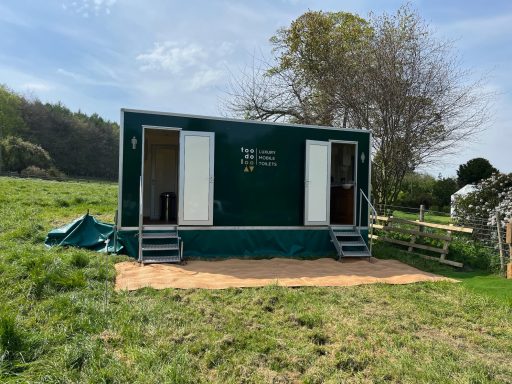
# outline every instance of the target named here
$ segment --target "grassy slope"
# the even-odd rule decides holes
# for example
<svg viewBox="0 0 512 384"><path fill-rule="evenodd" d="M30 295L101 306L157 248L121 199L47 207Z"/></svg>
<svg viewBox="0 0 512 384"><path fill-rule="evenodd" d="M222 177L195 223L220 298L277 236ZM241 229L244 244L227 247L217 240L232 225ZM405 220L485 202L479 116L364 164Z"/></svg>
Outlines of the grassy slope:
<svg viewBox="0 0 512 384"><path fill-rule="evenodd" d="M413 382L512 382L512 310L505 302L474 292L465 284L431 283L400 286L377 285L341 288L287 288L231 289L219 291L193 290L143 290L131 293L113 293L112 286L114 275L113 262L123 257L112 258L106 267L102 255L77 249L43 249L42 240L49 229L91 209L91 213L111 220L115 205L116 186L107 184L61 183L0 178L0 381L5 382L216 382L229 383L252 382ZM105 276L108 280L108 305L104 311Z"/></svg>

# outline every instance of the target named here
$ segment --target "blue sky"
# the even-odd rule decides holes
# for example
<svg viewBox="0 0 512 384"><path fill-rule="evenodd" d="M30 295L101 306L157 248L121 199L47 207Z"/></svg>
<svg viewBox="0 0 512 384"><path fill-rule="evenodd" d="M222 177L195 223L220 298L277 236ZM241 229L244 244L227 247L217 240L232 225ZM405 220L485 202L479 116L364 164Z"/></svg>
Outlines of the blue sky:
<svg viewBox="0 0 512 384"><path fill-rule="evenodd" d="M292 20L308 10L339 10L356 13L364 17L370 12L394 12L403 2L390 0L368 1L331 1L271 0L258 1L98 0L3 0L0 5L0 82L21 93L51 102L61 101L73 110L99 114L114 121L119 121L119 109L125 107L209 115L221 115L220 104L230 76L251 65L253 53L267 55L271 52L268 40L277 28L288 25ZM409 3L434 27L438 37L454 40L463 66L471 70L475 78L486 76L488 90L496 92L491 118L484 132L472 141L462 144L457 154L425 170L435 175L440 172L447 176L454 175L458 165L474 157L486 157L502 172L512 172L511 127L509 112L512 108L512 1L453 1L423 0Z"/></svg>

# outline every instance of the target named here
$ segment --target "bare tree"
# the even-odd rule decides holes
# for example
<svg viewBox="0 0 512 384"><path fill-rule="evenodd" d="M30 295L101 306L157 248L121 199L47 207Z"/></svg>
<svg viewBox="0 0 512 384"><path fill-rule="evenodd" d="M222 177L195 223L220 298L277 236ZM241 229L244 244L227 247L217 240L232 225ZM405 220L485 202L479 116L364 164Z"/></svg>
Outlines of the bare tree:
<svg viewBox="0 0 512 384"><path fill-rule="evenodd" d="M469 72L461 68L451 42L437 39L429 26L407 6L403 6L393 15L370 16L368 22L356 16L344 13L308 12L293 22L290 27L281 29L272 39L276 63L272 65L262 61L251 70L233 79L226 106L230 113L249 119L283 121L344 127L348 125L371 130L373 139L373 192L379 203L391 203L397 198L404 176L419 166L435 162L445 155L453 151L482 128L487 118L490 95L484 92L481 81L471 81Z"/></svg>

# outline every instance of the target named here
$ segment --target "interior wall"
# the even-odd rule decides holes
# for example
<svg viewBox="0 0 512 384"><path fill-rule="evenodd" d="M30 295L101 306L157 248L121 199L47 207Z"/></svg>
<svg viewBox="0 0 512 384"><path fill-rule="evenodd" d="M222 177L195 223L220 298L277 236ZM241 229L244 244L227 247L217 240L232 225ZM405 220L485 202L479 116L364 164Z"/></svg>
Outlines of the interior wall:
<svg viewBox="0 0 512 384"><path fill-rule="evenodd" d="M332 143L331 150L331 184L338 185L350 183L354 183L354 177L355 171L354 167L355 145L351 144L336 143Z"/></svg>
<svg viewBox="0 0 512 384"><path fill-rule="evenodd" d="M356 147L354 144L332 143L331 148L331 179L330 202L330 220L331 224L354 225L354 215L355 177L355 153Z"/></svg>
<svg viewBox="0 0 512 384"><path fill-rule="evenodd" d="M144 148L144 174L143 187L144 191L143 202L143 216L148 218L151 214L151 190L152 168L153 155L152 150L155 145L166 145L179 147L179 131L156 129L145 129ZM171 177L176 177L178 170L176 161L176 166L173 170L169 165L169 172ZM159 201L154 203L159 204ZM172 192L177 192L177 190Z"/></svg>

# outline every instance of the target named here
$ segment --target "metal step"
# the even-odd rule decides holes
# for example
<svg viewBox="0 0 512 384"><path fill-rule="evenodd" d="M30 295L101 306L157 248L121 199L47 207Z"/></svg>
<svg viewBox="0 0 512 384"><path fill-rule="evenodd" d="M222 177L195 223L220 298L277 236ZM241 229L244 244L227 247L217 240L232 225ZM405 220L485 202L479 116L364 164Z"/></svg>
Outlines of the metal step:
<svg viewBox="0 0 512 384"><path fill-rule="evenodd" d="M360 237L360 234L356 232L351 232L345 231L347 232L334 232L334 235L337 237Z"/></svg>
<svg viewBox="0 0 512 384"><path fill-rule="evenodd" d="M142 262L145 263L180 263L181 261L180 256L178 255L167 255L165 256L155 256L143 257Z"/></svg>
<svg viewBox="0 0 512 384"><path fill-rule="evenodd" d="M343 251L343 257L369 257L371 256L369 252L367 251Z"/></svg>
<svg viewBox="0 0 512 384"><path fill-rule="evenodd" d="M366 247L366 243L364 241L360 240L361 241L349 241L343 242L341 241L339 242L340 246L345 247Z"/></svg>
<svg viewBox="0 0 512 384"><path fill-rule="evenodd" d="M178 237L178 235L176 232L172 233L168 232L157 232L153 233L143 233L142 236L143 239L162 239L173 238L173 239Z"/></svg>
<svg viewBox="0 0 512 384"><path fill-rule="evenodd" d="M153 251L174 250L179 250L179 248L178 244L174 243L175 244L169 243L171 244L151 244L143 243L142 246L142 251Z"/></svg>
<svg viewBox="0 0 512 384"><path fill-rule="evenodd" d="M145 231L176 231L177 229L177 225L172 224L166 225L160 224L150 225L152 224L147 224L142 226L142 230Z"/></svg>

